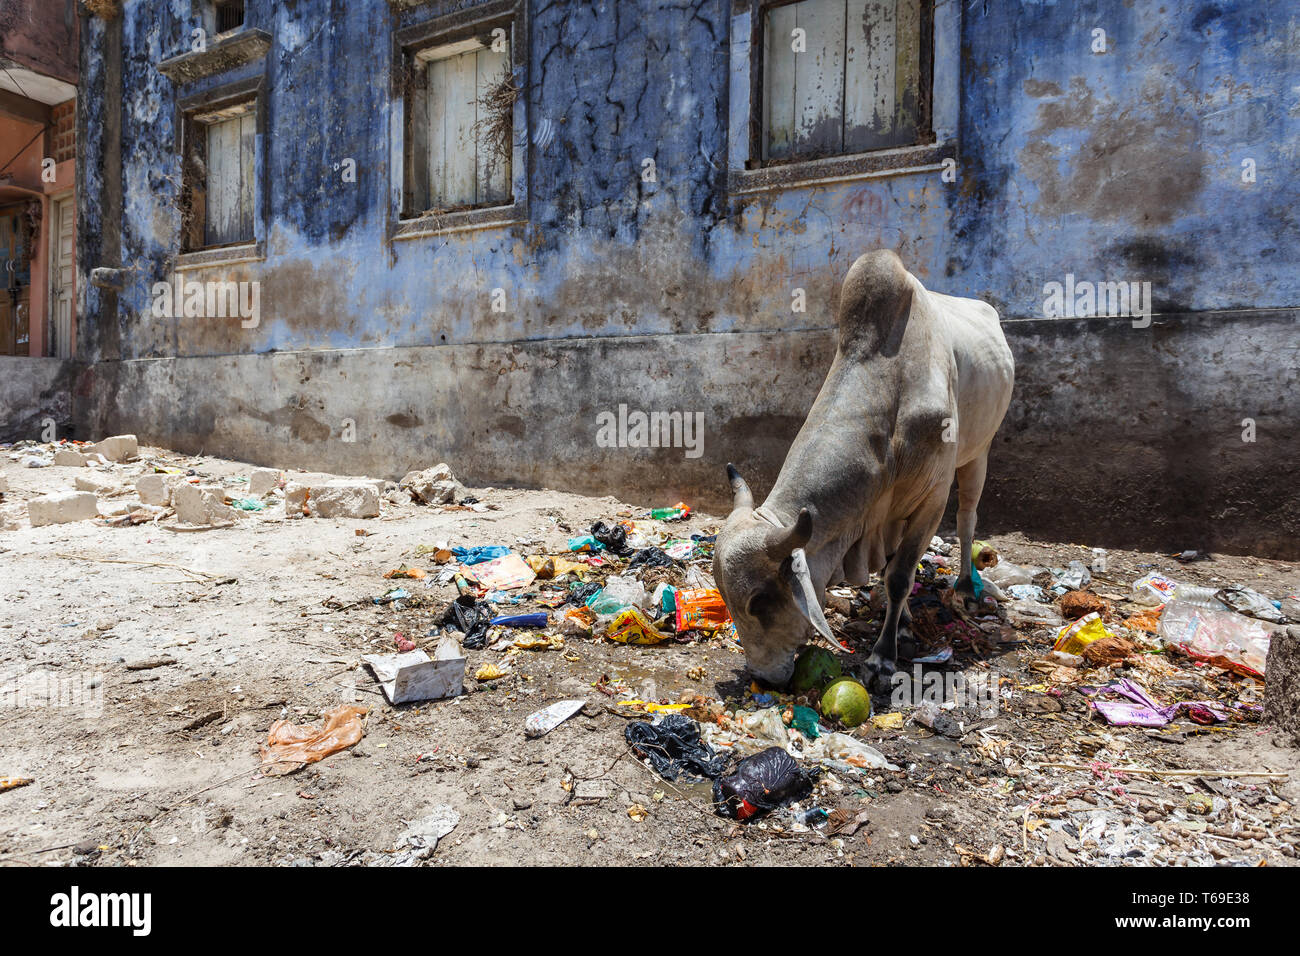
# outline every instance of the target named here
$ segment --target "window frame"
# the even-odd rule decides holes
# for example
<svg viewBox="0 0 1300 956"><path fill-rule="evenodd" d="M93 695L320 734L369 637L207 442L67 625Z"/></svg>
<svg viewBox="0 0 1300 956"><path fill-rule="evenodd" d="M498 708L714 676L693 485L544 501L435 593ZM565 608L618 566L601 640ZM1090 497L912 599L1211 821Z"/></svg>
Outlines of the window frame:
<svg viewBox="0 0 1300 956"><path fill-rule="evenodd" d="M263 259L268 194L264 172L265 167L267 111L265 80L261 76L219 87L177 101L176 148L180 164L179 207L182 219L179 232L178 268ZM252 237L216 245L206 245L206 203L204 211L204 244L195 246L192 240L194 226L190 196L194 184L187 166L189 151L195 137L201 133L206 139L208 124L200 123L199 116L239 106L250 102L255 121L252 198Z"/></svg>
<svg viewBox="0 0 1300 956"><path fill-rule="evenodd" d="M529 168L528 111L528 28L522 0L494 0L396 30L393 35L393 113L390 129L390 178L392 199L390 203L390 239L397 240L526 223L527 215L527 187ZM507 29L511 76L522 89L515 103L510 162L510 198L504 202L489 202L451 211L414 213L410 208L410 177L414 147L411 84L416 81L415 67L420 54L466 40L484 37L498 26ZM421 65L427 79L427 61Z"/></svg>
<svg viewBox="0 0 1300 956"><path fill-rule="evenodd" d="M934 79L933 74L934 46L934 14L935 0L920 0L921 46L920 50L917 134L914 142L872 149L773 159L764 158L767 148L767 136L764 93L767 65L764 54L767 22L772 11L782 7L795 5L806 0L758 0L756 15L752 18L751 43L753 62L751 81L750 157L747 168L758 169L829 159L840 159L882 153L890 149L905 149L933 144L935 140L932 113Z"/></svg>
<svg viewBox="0 0 1300 956"><path fill-rule="evenodd" d="M248 11L248 0L209 0L209 6L212 13L213 35L218 36L244 29L247 25ZM240 10L240 22L236 25L222 30L220 24L222 8L232 6L239 2Z"/></svg>
<svg viewBox="0 0 1300 956"><path fill-rule="evenodd" d="M766 102L765 96L767 63L764 54L766 47L766 27L771 13L776 9L801 3L807 0L761 0L757 15L753 18L751 44L755 59L751 77L751 121L750 168L768 168L791 164L869 155L892 149L903 149L934 144L935 138L932 121L934 40L934 14L935 0L918 0L921 38L918 72L918 116L916 136L913 142L864 150L844 151L811 156L805 155L773 159L764 158L767 151ZM843 102L839 121L844 124Z"/></svg>
<svg viewBox="0 0 1300 956"><path fill-rule="evenodd" d="M764 42L768 12L801 0L732 0L730 45L731 97L728 149L729 194L741 195L870 178L940 170L944 162L957 156L957 113L960 94L958 53L960 42L961 5L951 0L922 0L923 31L920 104L922 111L915 144L814 157L802 156L763 160L766 135L764 103Z"/></svg>

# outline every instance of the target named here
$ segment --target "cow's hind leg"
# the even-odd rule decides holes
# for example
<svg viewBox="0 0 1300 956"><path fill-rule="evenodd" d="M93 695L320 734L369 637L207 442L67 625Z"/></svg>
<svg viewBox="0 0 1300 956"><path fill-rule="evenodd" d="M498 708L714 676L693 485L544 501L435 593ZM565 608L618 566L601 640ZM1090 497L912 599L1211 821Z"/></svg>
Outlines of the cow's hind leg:
<svg viewBox="0 0 1300 956"><path fill-rule="evenodd" d="M962 600L964 610L971 614L978 609L979 603L975 595L972 577L972 547L977 515L977 506L981 496L987 470L988 446L980 454L966 464L956 469L956 478L958 489L957 527L960 545L960 575L954 587L957 596Z"/></svg>
<svg viewBox="0 0 1300 956"><path fill-rule="evenodd" d="M946 496L946 492L932 497L917 511L908 525L901 542L885 569L884 578L887 601L885 620L881 633L865 665L867 685L880 681L886 685L896 669L897 641L900 621L913 585L916 568L941 519Z"/></svg>

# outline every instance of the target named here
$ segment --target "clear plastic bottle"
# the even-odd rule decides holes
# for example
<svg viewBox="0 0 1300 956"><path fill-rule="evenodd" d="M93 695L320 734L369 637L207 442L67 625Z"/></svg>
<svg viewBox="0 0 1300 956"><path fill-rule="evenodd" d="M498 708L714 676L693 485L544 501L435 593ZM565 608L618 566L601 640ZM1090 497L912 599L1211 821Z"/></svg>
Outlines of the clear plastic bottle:
<svg viewBox="0 0 1300 956"><path fill-rule="evenodd" d="M1179 582L1173 592L1171 600L1199 608L1210 610L1233 610L1214 596L1219 588L1193 585Z"/></svg>

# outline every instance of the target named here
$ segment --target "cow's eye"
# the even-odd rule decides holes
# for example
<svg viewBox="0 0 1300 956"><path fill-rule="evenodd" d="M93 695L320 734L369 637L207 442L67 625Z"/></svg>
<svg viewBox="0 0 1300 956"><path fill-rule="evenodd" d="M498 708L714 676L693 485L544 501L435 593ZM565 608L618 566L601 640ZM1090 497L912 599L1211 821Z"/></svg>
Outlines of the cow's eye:
<svg viewBox="0 0 1300 956"><path fill-rule="evenodd" d="M759 619L766 617L773 608L776 602L776 595L769 590L765 589L756 592L750 597L747 603L747 610L749 615L754 618Z"/></svg>

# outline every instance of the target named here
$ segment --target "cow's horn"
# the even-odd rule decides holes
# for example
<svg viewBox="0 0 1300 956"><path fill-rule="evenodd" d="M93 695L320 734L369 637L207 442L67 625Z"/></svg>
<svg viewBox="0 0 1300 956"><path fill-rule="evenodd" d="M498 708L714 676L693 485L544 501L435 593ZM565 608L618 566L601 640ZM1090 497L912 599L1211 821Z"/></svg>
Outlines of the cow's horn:
<svg viewBox="0 0 1300 956"><path fill-rule="evenodd" d="M791 554L791 574L793 578L791 588L795 602L801 613L818 634L828 640L833 640L832 633L826 620L812 580L805 552L802 548L795 548Z"/></svg>
<svg viewBox="0 0 1300 956"><path fill-rule="evenodd" d="M733 510L753 509L753 498L749 488L732 463L727 463L727 470L728 477L733 493Z"/></svg>

